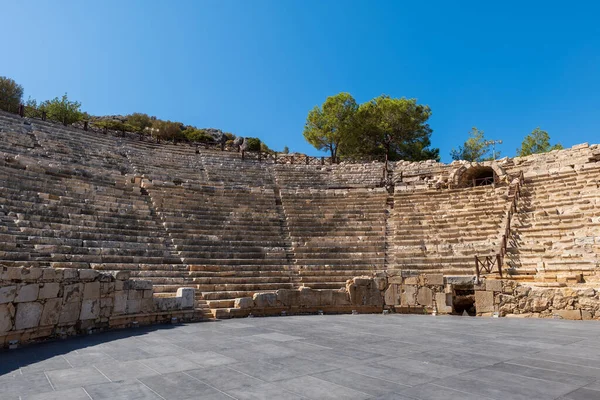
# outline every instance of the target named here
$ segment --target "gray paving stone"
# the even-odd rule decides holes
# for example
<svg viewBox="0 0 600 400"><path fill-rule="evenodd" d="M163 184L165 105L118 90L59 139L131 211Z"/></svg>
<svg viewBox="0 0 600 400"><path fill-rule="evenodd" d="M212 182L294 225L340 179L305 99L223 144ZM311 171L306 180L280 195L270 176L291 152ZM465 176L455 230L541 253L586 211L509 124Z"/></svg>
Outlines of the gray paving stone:
<svg viewBox="0 0 600 400"><path fill-rule="evenodd" d="M55 390L59 390L78 387L98 383L110 382L99 370L93 367L82 367L80 368L74 368L68 369L47 371L46 373Z"/></svg>
<svg viewBox="0 0 600 400"><path fill-rule="evenodd" d="M198 368L198 364L195 363L177 356L165 356L163 357L158 357L146 359L141 360L140 362L151 369L160 373L163 374L188 370Z"/></svg>
<svg viewBox="0 0 600 400"><path fill-rule="evenodd" d="M384 380L354 373L346 370L335 370L333 371L325 372L314 375L320 379L335 383L339 385L375 396L380 396L401 391L402 390L407 388L407 386Z"/></svg>
<svg viewBox="0 0 600 400"><path fill-rule="evenodd" d="M360 400L372 397L369 393L362 392L324 380L311 376L304 376L287 380L281 381L280 386L289 391L311 399L340 399L338 398L355 399Z"/></svg>
<svg viewBox="0 0 600 400"><path fill-rule="evenodd" d="M265 383L264 381L234 370L225 366L220 366L186 371L186 373L195 378L219 390L239 389L259 385Z"/></svg>
<svg viewBox="0 0 600 400"><path fill-rule="evenodd" d="M585 388L581 388L574 391L563 396L562 399L575 400L596 400L600 399L600 391L593 390Z"/></svg>
<svg viewBox="0 0 600 400"><path fill-rule="evenodd" d="M28 396L22 396L22 400L90 400L89 396L83 388L72 388L58 391L46 392Z"/></svg>
<svg viewBox="0 0 600 400"><path fill-rule="evenodd" d="M113 383L112 382L86 386L85 389L93 400L126 400L130 399L141 400L159 400L162 398L154 392L148 387L141 382Z"/></svg>
<svg viewBox="0 0 600 400"><path fill-rule="evenodd" d="M160 373L152 369L138 361L115 361L94 365L99 370L112 381L122 381L131 380L142 377L157 375Z"/></svg>
<svg viewBox="0 0 600 400"><path fill-rule="evenodd" d="M163 375L139 378L140 381L162 397L168 400L176 400L195 399L201 396L218 394L219 391L183 372L176 372Z"/></svg>
<svg viewBox="0 0 600 400"><path fill-rule="evenodd" d="M266 383L261 385L240 389L236 389L225 391L237 400L271 400L275 399L282 400L306 400L306 398L293 393L286 390L279 385L271 383Z"/></svg>
<svg viewBox="0 0 600 400"><path fill-rule="evenodd" d="M211 351L205 352L196 352L183 354L181 357L192 362L202 367L211 367L224 365L238 363L239 360Z"/></svg>

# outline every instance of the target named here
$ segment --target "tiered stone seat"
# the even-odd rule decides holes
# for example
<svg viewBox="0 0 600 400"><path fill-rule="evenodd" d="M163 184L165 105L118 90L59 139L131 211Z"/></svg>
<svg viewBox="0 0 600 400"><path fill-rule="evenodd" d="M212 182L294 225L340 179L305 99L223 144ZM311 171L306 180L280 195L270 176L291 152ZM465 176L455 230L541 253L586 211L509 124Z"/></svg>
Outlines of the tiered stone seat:
<svg viewBox="0 0 600 400"><path fill-rule="evenodd" d="M388 268L434 272L439 272L449 275L474 274L474 255L486 256L498 254L503 227L501 225L508 208L507 187L494 188L490 186L483 187L446 190L426 190L411 192L397 192L394 196L394 208L391 219L393 227L392 237L388 239L393 256Z"/></svg>
<svg viewBox="0 0 600 400"><path fill-rule="evenodd" d="M232 308L236 297L251 296L256 292L293 287L289 269L289 247L284 238L281 209L276 203L274 189L207 185L200 187L189 188L181 186L171 187L152 186L148 191L183 262L190 265L190 283L199 289L211 309Z"/></svg>
<svg viewBox="0 0 600 400"><path fill-rule="evenodd" d="M110 270L128 269L135 271L149 265L157 265L160 270L164 264L180 263L179 259L173 256L165 245L163 229L153 217L147 200L140 195L139 190L127 184L126 177L105 175L99 177L59 176L36 170L24 169L20 163L0 165L0 181L3 209L14 216L15 225L19 227L22 235L27 237L27 243L33 247L28 259L30 263L65 268L90 268ZM12 260L0 260L4 265Z"/></svg>
<svg viewBox="0 0 600 400"><path fill-rule="evenodd" d="M127 143L127 156L133 167L134 172L140 176L155 181L167 182L177 184L184 182L207 182L205 170L200 156L195 152L195 148L188 145L175 145L163 143L158 144L133 140Z"/></svg>
<svg viewBox="0 0 600 400"><path fill-rule="evenodd" d="M275 181L273 174L273 166L272 162L252 160L248 159L242 160L241 153L200 149L200 155L205 168L208 181L216 184L229 185L237 185L259 187L266 187L273 188Z"/></svg>
<svg viewBox="0 0 600 400"><path fill-rule="evenodd" d="M299 284L314 288L340 288L350 278L383 269L384 260L385 204L387 196L385 189L374 189L298 190L283 189L281 193L290 233L298 276L297 280Z"/></svg>
<svg viewBox="0 0 600 400"><path fill-rule="evenodd" d="M509 250L508 263L512 268L513 278L520 279L566 282L576 281L581 274L588 279L598 279L597 273L600 260L600 240L598 236L600 229L600 168L593 168L547 175L528 177L518 209L518 213L512 221L513 236Z"/></svg>

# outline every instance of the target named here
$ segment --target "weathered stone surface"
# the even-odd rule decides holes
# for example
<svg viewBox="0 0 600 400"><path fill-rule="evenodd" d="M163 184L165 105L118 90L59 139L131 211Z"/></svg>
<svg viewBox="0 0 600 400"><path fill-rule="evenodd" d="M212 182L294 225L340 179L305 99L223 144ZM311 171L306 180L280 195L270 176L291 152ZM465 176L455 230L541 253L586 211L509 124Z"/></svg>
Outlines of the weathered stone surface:
<svg viewBox="0 0 600 400"><path fill-rule="evenodd" d="M43 309L42 303L34 302L29 302L25 303L19 303L17 306L15 321L15 329L19 330L36 327L39 325L40 320Z"/></svg>
<svg viewBox="0 0 600 400"><path fill-rule="evenodd" d="M260 308L269 307L273 307L276 305L277 301L277 294L275 293L255 293L253 297L253 300L256 307Z"/></svg>
<svg viewBox="0 0 600 400"><path fill-rule="evenodd" d="M178 288L176 295L181 298L181 308L185 309L189 309L194 307L195 301L195 289L193 288Z"/></svg>
<svg viewBox="0 0 600 400"><path fill-rule="evenodd" d="M487 291L475 291L475 305L477 313L487 313L494 312L494 293Z"/></svg>
<svg viewBox="0 0 600 400"><path fill-rule="evenodd" d="M502 280L497 280L489 279L485 281L486 286L485 290L489 291L500 292L502 291Z"/></svg>
<svg viewBox="0 0 600 400"><path fill-rule="evenodd" d="M418 289L417 300L418 304L424 306L428 307L432 307L433 305L433 292L430 288L426 287L421 287Z"/></svg>
<svg viewBox="0 0 600 400"><path fill-rule="evenodd" d="M62 305L62 298L55 298L53 299L49 299L45 302L40 322L40 326L54 325L58 323L61 311Z"/></svg>
<svg viewBox="0 0 600 400"><path fill-rule="evenodd" d="M276 291L277 297L277 301L281 303L282 305L287 307L296 306L300 305L300 290L284 289L280 289Z"/></svg>
<svg viewBox="0 0 600 400"><path fill-rule="evenodd" d="M400 298L399 285L394 284L390 284L386 291L384 297L386 306L387 305L399 305L400 303Z"/></svg>
<svg viewBox="0 0 600 400"><path fill-rule="evenodd" d="M244 309L248 309L253 308L254 304L253 298L249 297L244 297L242 298L236 298L235 301L234 306L235 308Z"/></svg>
<svg viewBox="0 0 600 400"><path fill-rule="evenodd" d="M13 320L15 312L14 306L11 304L2 304L0 307L0 334L7 332L12 329L13 325Z"/></svg>
<svg viewBox="0 0 600 400"><path fill-rule="evenodd" d="M580 320L582 319L581 312L580 310L555 310L553 313L564 319L571 320Z"/></svg>
<svg viewBox="0 0 600 400"><path fill-rule="evenodd" d="M34 301L38 299L39 288L39 284L30 284L26 285L23 285L18 288L18 292L16 297L14 300L15 303L30 302Z"/></svg>
<svg viewBox="0 0 600 400"><path fill-rule="evenodd" d="M402 288L401 297L401 305L408 306L415 306L416 304L417 285L402 285L401 290Z"/></svg>
<svg viewBox="0 0 600 400"><path fill-rule="evenodd" d="M122 314L126 312L127 308L127 291L117 291L114 295L114 313L117 314Z"/></svg>
<svg viewBox="0 0 600 400"><path fill-rule="evenodd" d="M47 282L49 283L44 283L42 287L39 289L39 299L43 299L56 298L60 289L60 283L54 282Z"/></svg>
<svg viewBox="0 0 600 400"><path fill-rule="evenodd" d="M425 276L425 280L427 285L443 285L444 283L444 278L443 274L426 274Z"/></svg>
<svg viewBox="0 0 600 400"><path fill-rule="evenodd" d="M59 320L59 324L73 323L77 321L79 318L81 306L81 302L71 302L69 303L63 304L62 309L60 313Z"/></svg>
<svg viewBox="0 0 600 400"><path fill-rule="evenodd" d="M441 293L437 293L436 292L435 297L437 312L441 314L447 314L452 313L452 296L451 294Z"/></svg>
<svg viewBox="0 0 600 400"><path fill-rule="evenodd" d="M99 318L100 308L100 299L87 299L83 300L79 319L83 320L94 319Z"/></svg>
<svg viewBox="0 0 600 400"><path fill-rule="evenodd" d="M15 299L17 290L17 285L14 285L10 286L0 287L0 304L8 303L13 301Z"/></svg>
<svg viewBox="0 0 600 400"><path fill-rule="evenodd" d="M86 283L84 285L83 298L84 300L91 299L99 299L100 295L100 282L98 281L94 281L96 282L92 282Z"/></svg>

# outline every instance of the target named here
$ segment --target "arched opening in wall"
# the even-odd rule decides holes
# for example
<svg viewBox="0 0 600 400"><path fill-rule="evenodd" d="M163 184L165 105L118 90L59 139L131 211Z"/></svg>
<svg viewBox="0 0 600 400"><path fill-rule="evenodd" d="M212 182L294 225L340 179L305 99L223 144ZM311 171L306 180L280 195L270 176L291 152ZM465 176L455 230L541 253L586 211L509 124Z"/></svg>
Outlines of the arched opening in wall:
<svg viewBox="0 0 600 400"><path fill-rule="evenodd" d="M460 187L470 187L491 185L497 181L497 175L493 168L488 166L473 166L465 171L460 177L458 183Z"/></svg>
<svg viewBox="0 0 600 400"><path fill-rule="evenodd" d="M453 291L452 301L453 309L453 313L458 315L462 315L466 312L470 316L475 316L476 314L474 289L472 285L462 285L458 286L454 286Z"/></svg>

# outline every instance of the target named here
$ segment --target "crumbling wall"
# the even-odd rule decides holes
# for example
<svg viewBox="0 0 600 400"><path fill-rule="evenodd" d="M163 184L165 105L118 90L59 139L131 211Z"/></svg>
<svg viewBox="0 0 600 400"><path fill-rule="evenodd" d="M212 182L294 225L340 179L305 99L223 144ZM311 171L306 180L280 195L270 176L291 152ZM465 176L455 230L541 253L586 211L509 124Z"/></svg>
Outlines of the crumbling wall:
<svg viewBox="0 0 600 400"><path fill-rule="evenodd" d="M184 319L194 319L194 289L180 288L176 297L154 297L152 282L129 279L129 271L100 272L90 269L67 269L12 267L0 267L0 349L16 342L23 343L28 341L56 336L64 336L104 329L129 326L133 323L146 324L170 320L173 316Z"/></svg>
<svg viewBox="0 0 600 400"><path fill-rule="evenodd" d="M480 290L475 292L477 311L478 315L489 315L496 312L500 316L536 318L552 318L578 320L600 319L600 285L593 287L584 284L559 287L547 287L523 284L509 280L488 280L481 285Z"/></svg>

